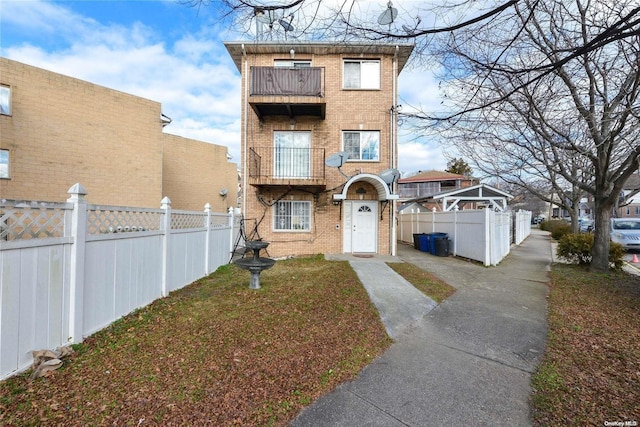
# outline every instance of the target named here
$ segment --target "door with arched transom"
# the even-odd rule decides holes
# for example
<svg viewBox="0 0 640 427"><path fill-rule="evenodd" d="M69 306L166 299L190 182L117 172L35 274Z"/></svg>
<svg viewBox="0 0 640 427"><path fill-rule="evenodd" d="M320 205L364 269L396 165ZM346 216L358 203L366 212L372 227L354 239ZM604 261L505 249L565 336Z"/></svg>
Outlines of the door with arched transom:
<svg viewBox="0 0 640 427"><path fill-rule="evenodd" d="M344 239L343 246L344 252L363 253L377 253L377 229L378 203L375 201L349 201L345 201L344 224Z"/></svg>

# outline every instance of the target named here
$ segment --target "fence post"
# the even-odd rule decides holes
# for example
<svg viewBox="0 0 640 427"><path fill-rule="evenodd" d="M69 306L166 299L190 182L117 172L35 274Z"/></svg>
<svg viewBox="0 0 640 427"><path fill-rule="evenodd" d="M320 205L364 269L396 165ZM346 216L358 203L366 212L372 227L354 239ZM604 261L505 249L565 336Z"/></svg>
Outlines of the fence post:
<svg viewBox="0 0 640 427"><path fill-rule="evenodd" d="M458 217L459 207L456 205L454 208L454 224L453 251L453 255L457 257L457 229Z"/></svg>
<svg viewBox="0 0 640 427"><path fill-rule="evenodd" d="M71 213L70 224L65 224L65 234L70 235L73 239L70 251L70 266L69 283L70 287L69 296L69 335L68 340L72 343L77 343L81 342L83 338L84 302L84 286L86 242L87 226L87 203L86 199L87 191L80 183L75 183L68 191L69 197L66 202L73 204L73 209Z"/></svg>
<svg viewBox="0 0 640 427"><path fill-rule="evenodd" d="M434 206L432 209L432 233L435 233L435 225L436 209Z"/></svg>
<svg viewBox="0 0 640 427"><path fill-rule="evenodd" d="M235 233L235 211L233 207L232 206L228 208L228 224L230 228L229 249L229 253L232 257L234 252L235 238L236 238Z"/></svg>
<svg viewBox="0 0 640 427"><path fill-rule="evenodd" d="M171 226L171 202L169 198L165 196L161 201L161 208L165 211L161 220L160 228L163 233L162 262L162 273L161 294L163 298L168 295L167 286L168 288L168 255L170 242Z"/></svg>
<svg viewBox="0 0 640 427"><path fill-rule="evenodd" d="M487 266L492 265L492 259L493 247L492 243L494 238L493 233L494 235L495 224L492 224L491 210L485 207L484 212L484 248L485 246L484 255L484 265Z"/></svg>
<svg viewBox="0 0 640 427"><path fill-rule="evenodd" d="M206 234L205 249L205 275L208 275L210 272L210 261L211 253L210 255L211 247L210 249L211 229L211 207L210 203L206 203L204 210L205 214L206 212L205 219Z"/></svg>

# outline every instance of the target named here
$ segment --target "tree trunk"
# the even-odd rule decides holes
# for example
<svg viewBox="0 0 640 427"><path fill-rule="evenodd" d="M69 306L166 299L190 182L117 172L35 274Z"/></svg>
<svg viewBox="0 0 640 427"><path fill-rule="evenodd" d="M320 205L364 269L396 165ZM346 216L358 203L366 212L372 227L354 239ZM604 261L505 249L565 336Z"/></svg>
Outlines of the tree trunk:
<svg viewBox="0 0 640 427"><path fill-rule="evenodd" d="M592 257L592 261L590 267L590 271L603 272L608 271L610 266L609 260L610 238L610 220L612 204L604 204L596 199L595 204L595 217L594 224L595 228L594 233L594 243L591 251Z"/></svg>
<svg viewBox="0 0 640 427"><path fill-rule="evenodd" d="M580 232L579 227L579 223L578 218L579 218L577 209L574 207L568 210L568 211L571 221L571 223L572 233L577 234Z"/></svg>

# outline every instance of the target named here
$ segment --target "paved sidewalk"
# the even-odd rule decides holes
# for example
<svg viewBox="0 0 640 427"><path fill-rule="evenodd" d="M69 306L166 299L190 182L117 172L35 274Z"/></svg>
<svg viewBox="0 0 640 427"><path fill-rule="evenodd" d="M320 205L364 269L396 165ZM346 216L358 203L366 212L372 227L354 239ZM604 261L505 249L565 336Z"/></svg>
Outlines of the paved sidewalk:
<svg viewBox="0 0 640 427"><path fill-rule="evenodd" d="M399 247L398 257L436 275L458 289L455 294L433 310L419 298L415 306L406 309L407 316L403 320L394 317L395 342L390 349L364 369L354 381L343 384L307 408L292 422L292 426L413 426L418 427L452 425L478 426L483 425L525 426L531 424L529 412L530 379L542 355L546 339L546 314L547 276L551 256L549 236L535 229L521 246L512 248L511 254L497 267L487 267L455 258L436 257L420 252L409 246ZM381 260L350 260L356 271L372 273L361 277L368 290L389 286L393 276L380 273L387 267ZM408 291L403 304L410 307L415 298ZM377 302L381 317L385 321L384 304ZM400 298L400 293L389 293L388 298Z"/></svg>

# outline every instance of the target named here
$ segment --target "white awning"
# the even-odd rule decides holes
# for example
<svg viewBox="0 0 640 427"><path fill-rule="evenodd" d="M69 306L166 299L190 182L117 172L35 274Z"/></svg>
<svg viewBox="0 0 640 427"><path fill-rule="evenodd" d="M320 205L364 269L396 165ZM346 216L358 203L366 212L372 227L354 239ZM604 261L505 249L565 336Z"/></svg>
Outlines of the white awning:
<svg viewBox="0 0 640 427"><path fill-rule="evenodd" d="M353 176L349 179L345 185L341 193L335 194L333 196L333 200L346 200L349 187L354 183L363 181L372 185L376 188L378 195L378 201L395 200L400 197L396 194L391 194L389 187L382 178L374 174L364 173Z"/></svg>

